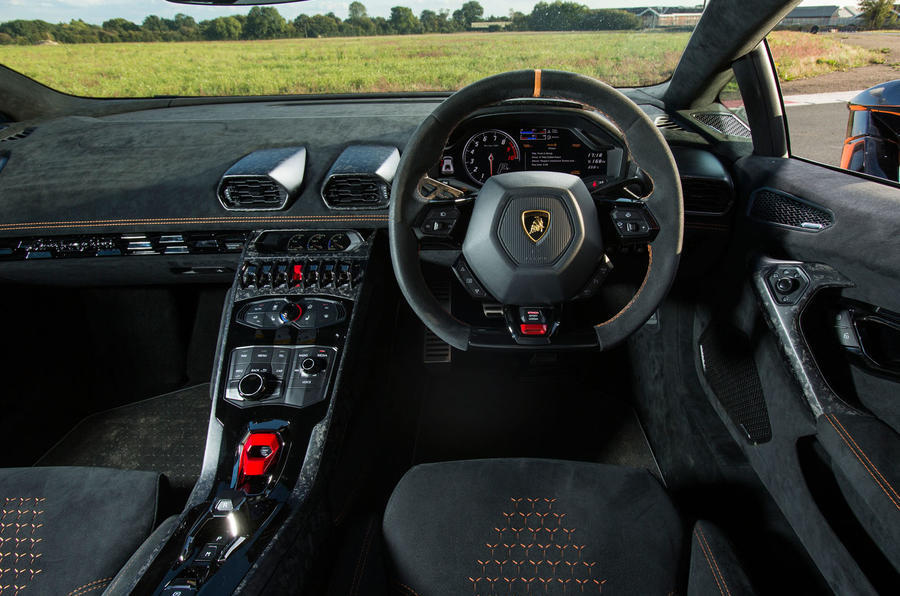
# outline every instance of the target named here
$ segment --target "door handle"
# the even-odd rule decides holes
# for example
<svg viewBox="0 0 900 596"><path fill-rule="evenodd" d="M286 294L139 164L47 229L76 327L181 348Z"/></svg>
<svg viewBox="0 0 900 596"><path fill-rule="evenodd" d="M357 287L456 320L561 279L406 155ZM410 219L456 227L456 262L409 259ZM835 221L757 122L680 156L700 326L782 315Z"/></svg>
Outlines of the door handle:
<svg viewBox="0 0 900 596"><path fill-rule="evenodd" d="M838 312L835 323L835 330L840 344L856 363L877 374L900 380L900 315L883 309L855 302Z"/></svg>

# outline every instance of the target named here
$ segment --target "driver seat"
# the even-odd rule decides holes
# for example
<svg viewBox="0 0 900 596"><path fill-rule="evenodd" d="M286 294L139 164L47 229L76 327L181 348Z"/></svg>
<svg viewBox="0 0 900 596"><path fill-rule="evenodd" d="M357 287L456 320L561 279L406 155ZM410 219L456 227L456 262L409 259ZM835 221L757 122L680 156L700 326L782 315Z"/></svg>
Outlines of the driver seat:
<svg viewBox="0 0 900 596"><path fill-rule="evenodd" d="M397 485L389 501L382 523L385 545L396 589L401 594L417 596L519 594L684 594L706 594L732 596L754 592L722 534L707 522L696 522L687 542L684 524L658 480L645 470L591 463L535 459L489 459L419 465L409 470Z"/></svg>

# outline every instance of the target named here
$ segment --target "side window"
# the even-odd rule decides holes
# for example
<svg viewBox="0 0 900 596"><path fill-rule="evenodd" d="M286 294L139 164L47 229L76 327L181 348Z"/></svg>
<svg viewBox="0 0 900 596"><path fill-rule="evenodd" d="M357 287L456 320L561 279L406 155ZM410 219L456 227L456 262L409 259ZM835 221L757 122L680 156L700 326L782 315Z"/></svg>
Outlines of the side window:
<svg viewBox="0 0 900 596"><path fill-rule="evenodd" d="M888 32L856 30L857 25L849 21L844 23L839 15L826 18L823 12L818 21L791 25L791 30L776 30L769 35L768 42L781 86L790 137L791 155L857 172L861 172L897 182L900 157L898 138L900 131L900 80L891 65L900 60L900 37Z"/></svg>

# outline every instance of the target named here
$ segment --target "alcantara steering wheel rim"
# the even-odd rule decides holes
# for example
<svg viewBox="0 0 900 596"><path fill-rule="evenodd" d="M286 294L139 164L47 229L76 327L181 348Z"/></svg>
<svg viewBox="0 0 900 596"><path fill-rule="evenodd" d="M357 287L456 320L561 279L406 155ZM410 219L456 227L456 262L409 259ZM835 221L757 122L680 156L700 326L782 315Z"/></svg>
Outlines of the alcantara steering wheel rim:
<svg viewBox="0 0 900 596"><path fill-rule="evenodd" d="M476 82L451 95L430 114L414 132L404 151L392 186L389 225L390 250L394 271L401 291L416 314L431 331L453 347L464 350L474 347L519 347L512 340L508 346L482 342L474 328L448 313L430 292L421 270L418 239L414 231L417 219L428 203L417 192L420 181L439 158L452 130L469 115L479 109L515 98L550 98L574 101L600 114L617 128L631 160L637 163L652 183L652 192L642 200L659 225L659 231L648 245L648 267L642 283L630 301L615 315L593 325L590 341L575 342L580 346L589 345L607 349L621 342L633 333L655 312L674 280L681 252L683 232L683 201L677 168L666 141L645 113L633 102L613 87L587 76L561 71L522 70L495 75ZM556 349L574 346L556 344L550 340L544 347Z"/></svg>

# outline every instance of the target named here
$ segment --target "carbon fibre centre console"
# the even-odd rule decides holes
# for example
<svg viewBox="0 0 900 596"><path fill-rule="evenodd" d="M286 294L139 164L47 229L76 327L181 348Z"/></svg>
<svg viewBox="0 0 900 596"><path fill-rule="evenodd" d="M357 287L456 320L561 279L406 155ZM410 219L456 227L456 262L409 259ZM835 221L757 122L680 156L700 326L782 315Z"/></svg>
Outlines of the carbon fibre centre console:
<svg viewBox="0 0 900 596"><path fill-rule="evenodd" d="M282 230L251 233L224 309L213 381L215 419L221 424L222 438L212 486L205 500L191 508L159 557L158 572L146 574L147 592L161 595L230 593L235 590L291 510L299 506L293 494L300 479L314 426L327 417L329 401L340 381L339 373L356 312L361 308L363 282L377 231L333 230Z"/></svg>

